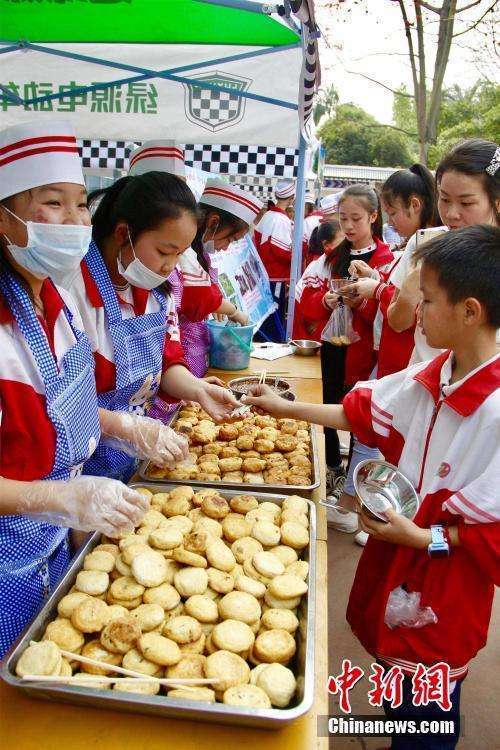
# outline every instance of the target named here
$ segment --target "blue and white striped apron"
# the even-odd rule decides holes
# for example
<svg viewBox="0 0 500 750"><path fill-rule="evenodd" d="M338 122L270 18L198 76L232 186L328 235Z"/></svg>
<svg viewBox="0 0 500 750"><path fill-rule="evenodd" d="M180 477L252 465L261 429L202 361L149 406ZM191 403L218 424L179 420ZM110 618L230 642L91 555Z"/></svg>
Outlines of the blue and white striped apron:
<svg viewBox="0 0 500 750"><path fill-rule="evenodd" d="M123 320L117 295L101 255L93 242L86 256L85 261L102 298L113 346L116 372L116 384L114 390L98 394L98 406L113 411L124 411L143 415L148 413L160 385L164 348L167 329L167 317L168 307L166 295L156 289L152 292L160 306L158 311ZM85 464L84 473L115 478L127 483L137 469L138 461L125 453L110 447L101 441L91 459Z"/></svg>
<svg viewBox="0 0 500 750"><path fill-rule="evenodd" d="M42 479L49 480L65 480L80 473L84 462L94 451L100 436L93 357L89 341L83 333L71 326L77 343L65 353L59 369L27 293L12 275L4 270L0 276L0 289L31 351L44 384L47 414L56 431L56 447L54 465L51 473ZM37 613L67 568L70 558L67 529L45 523L37 522L24 515L0 516L0 659L28 623ZM66 317L71 325L73 315L65 308Z"/></svg>

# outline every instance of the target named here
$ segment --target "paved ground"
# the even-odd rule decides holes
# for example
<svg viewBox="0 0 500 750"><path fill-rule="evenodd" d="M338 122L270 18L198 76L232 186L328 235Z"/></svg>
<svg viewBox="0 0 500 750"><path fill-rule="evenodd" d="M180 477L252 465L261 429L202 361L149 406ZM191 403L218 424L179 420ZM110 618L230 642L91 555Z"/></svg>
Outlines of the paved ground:
<svg viewBox="0 0 500 750"><path fill-rule="evenodd" d="M497 595L491 625L488 645L475 659L463 686L461 706L465 733L458 745L458 750L500 750L500 722L498 704L499 689L498 676L500 669L500 596ZM329 660L330 673L339 674L342 658L349 658L355 663L366 669L372 660L353 636L345 620L345 611L351 584L361 550L353 541L353 536L330 530L328 543L329 569L329 617L330 637ZM330 740L330 750L374 750L389 745L386 739L347 739ZM378 711L369 707L366 697L366 685L359 689L359 685L350 693L354 714L370 714ZM337 697L333 697L329 713L339 713L334 703Z"/></svg>

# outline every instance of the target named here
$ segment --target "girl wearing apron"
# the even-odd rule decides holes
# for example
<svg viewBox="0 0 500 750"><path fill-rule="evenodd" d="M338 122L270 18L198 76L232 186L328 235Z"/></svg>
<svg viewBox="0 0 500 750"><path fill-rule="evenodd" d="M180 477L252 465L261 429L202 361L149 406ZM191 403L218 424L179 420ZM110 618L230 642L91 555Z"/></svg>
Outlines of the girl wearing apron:
<svg viewBox="0 0 500 750"><path fill-rule="evenodd" d="M96 477L80 477L82 465L94 451L101 434L91 348L70 296L59 290L48 277L53 270L64 276L71 273L86 252L90 239L90 219L86 206L86 194L75 137L65 122L42 125L22 125L0 132L0 561L0 659L43 604L66 569L70 559L68 529L97 530L113 536L136 525L148 507L144 497L117 481Z"/></svg>
<svg viewBox="0 0 500 750"><path fill-rule="evenodd" d="M218 273L210 261L210 253L227 249L230 243L244 237L262 207L262 203L250 194L219 180L209 180L199 202L201 218L193 245L180 256L177 267L171 277L172 291L179 315L180 337L189 369L196 377L203 378L208 368L209 337L205 319L212 314L228 316L230 320L246 326L249 317L228 300L224 299L218 284ZM172 141L148 141L130 154L130 175L144 174L150 171L162 171L186 179L183 150Z"/></svg>
<svg viewBox="0 0 500 750"><path fill-rule="evenodd" d="M114 414L113 430L137 428L137 433L144 434L145 443L156 432L173 453L179 446L185 455L186 441L158 421L146 417L157 394L166 399L182 399L196 401L218 421L229 415L237 403L228 390L199 380L188 371L179 337L175 307L167 282L180 256L191 243L197 231L195 198L183 181L173 175L157 172L149 172L142 175L125 177L91 196L91 206L95 198L101 198L93 216L93 242L71 286L94 354L99 405ZM85 466L84 472L128 481L137 468L137 459L124 452L116 443L105 436L92 457Z"/></svg>

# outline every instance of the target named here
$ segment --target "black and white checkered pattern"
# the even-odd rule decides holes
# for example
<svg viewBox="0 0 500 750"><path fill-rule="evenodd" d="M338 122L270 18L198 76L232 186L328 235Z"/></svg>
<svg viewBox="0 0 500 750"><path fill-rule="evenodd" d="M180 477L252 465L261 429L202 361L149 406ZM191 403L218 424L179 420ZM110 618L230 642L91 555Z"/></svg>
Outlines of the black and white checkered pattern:
<svg viewBox="0 0 500 750"><path fill-rule="evenodd" d="M207 123L212 126L216 126L233 119L238 115L240 107L240 102L239 98L226 92L217 92L212 90L202 89L198 89L199 92L197 97L193 96L192 107L192 113L194 117Z"/></svg>
<svg viewBox="0 0 500 750"><path fill-rule="evenodd" d="M290 178L296 177L298 162L298 150L282 147L249 146L239 145L217 145L185 144L185 164L214 174L247 175ZM128 159L130 151L138 144L124 141L116 141L81 140L79 146L83 167L90 168L128 170Z"/></svg>

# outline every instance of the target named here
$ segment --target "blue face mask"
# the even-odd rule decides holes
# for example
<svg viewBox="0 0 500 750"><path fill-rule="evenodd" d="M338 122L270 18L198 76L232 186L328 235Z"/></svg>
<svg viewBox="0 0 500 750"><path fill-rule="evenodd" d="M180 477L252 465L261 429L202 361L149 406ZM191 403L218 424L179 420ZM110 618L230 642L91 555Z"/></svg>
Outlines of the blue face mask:
<svg viewBox="0 0 500 750"><path fill-rule="evenodd" d="M6 211L27 227L28 238L26 247L15 246L6 235L8 249L17 263L35 277L41 280L50 277L57 283L66 287L70 285L77 273L81 262L89 248L92 237L92 230L91 226L37 223L30 221L26 222L17 216L4 205Z"/></svg>

